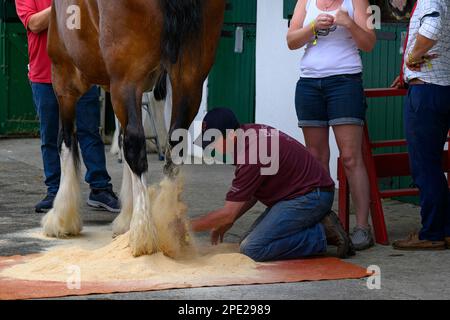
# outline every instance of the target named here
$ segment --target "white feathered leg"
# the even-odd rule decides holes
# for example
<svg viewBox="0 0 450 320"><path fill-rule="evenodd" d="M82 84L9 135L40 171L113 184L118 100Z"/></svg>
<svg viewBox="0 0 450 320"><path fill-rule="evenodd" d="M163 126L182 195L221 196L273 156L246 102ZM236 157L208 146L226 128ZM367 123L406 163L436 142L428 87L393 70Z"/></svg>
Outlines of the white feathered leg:
<svg viewBox="0 0 450 320"><path fill-rule="evenodd" d="M73 151L68 149L63 142L61 152L61 177L60 186L53 205L53 209L44 216L41 222L45 236L61 238L79 235L82 229L82 222L79 215L80 193L80 180L78 174L79 171L75 162Z"/></svg>
<svg viewBox="0 0 450 320"><path fill-rule="evenodd" d="M113 236L117 236L125 233L129 231L133 210L133 199L132 172L126 160L123 165L123 174L121 190L120 194L121 206L121 212L119 216L114 220L113 225Z"/></svg>
<svg viewBox="0 0 450 320"><path fill-rule="evenodd" d="M150 201L145 177L143 174L140 178L134 174L132 174L133 196L133 212L130 225L130 246L133 256L150 255L157 251L156 244L156 232L154 228L154 222L151 214Z"/></svg>

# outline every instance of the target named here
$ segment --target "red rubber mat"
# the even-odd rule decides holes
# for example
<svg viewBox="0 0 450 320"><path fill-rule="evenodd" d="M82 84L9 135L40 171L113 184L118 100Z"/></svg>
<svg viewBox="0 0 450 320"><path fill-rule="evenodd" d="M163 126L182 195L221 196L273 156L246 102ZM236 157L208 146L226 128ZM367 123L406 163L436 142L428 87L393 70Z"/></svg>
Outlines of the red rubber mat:
<svg viewBox="0 0 450 320"><path fill-rule="evenodd" d="M259 266L254 276L243 279L237 279L231 275L213 279L191 281L185 278L183 282L159 283L152 280L95 282L81 282L81 289L68 289L66 282L30 281L4 278L0 278L0 299L5 300L20 299L49 298L95 294L138 292L173 289L201 287L283 283L327 280L350 279L359 279L368 276L366 269L335 258L320 257L308 259L285 261L263 264ZM26 261L36 256L15 256L13 257L0 257L0 270Z"/></svg>

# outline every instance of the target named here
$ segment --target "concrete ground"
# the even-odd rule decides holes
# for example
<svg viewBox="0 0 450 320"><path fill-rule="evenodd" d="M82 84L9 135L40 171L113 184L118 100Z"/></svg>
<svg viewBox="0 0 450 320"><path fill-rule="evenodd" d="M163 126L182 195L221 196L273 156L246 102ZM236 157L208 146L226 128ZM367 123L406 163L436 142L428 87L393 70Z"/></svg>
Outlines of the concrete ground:
<svg viewBox="0 0 450 320"><path fill-rule="evenodd" d="M381 290L368 290L365 280L348 280L250 286L242 286L173 290L154 292L88 296L80 299L233 299L237 300L254 299L400 299L450 299L450 250L438 252L401 252L393 250L390 246L378 246L360 253L348 261L364 267L377 264L381 269ZM22 140L0 140L0 256L36 253L47 247L52 242L16 235L38 227L41 215L34 213L33 206L42 198L45 193L39 143L35 138ZM233 167L221 166L184 166L183 171L186 177L186 186L184 198L189 207L189 216L194 217L202 214L221 205L228 187L233 177ZM390 239L396 239L404 236L419 226L419 209L415 206L387 200L384 205ZM91 210L85 204L82 209L84 224L88 226L100 226L110 224L114 218L113 214ZM226 241L237 241L262 210L263 206L258 206L241 219L226 237ZM120 189L121 168L115 157L108 155L108 168L116 190ZM149 162L149 181L158 182L162 176L162 163L158 161L155 155L151 155ZM84 197L87 198L89 189L84 183L82 189ZM199 235L206 241L207 235Z"/></svg>

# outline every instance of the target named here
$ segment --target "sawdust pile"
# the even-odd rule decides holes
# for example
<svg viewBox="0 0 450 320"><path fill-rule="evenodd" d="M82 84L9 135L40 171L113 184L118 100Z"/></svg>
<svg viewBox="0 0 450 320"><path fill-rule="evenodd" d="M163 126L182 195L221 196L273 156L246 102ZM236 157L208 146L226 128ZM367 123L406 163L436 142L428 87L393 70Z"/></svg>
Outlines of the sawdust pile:
<svg viewBox="0 0 450 320"><path fill-rule="evenodd" d="M51 248L40 256L19 265L14 266L0 273L0 277L28 280L57 281L68 281L69 276L73 276L74 270L79 270L80 282L93 281L153 280L160 282L187 281L194 281L200 279L231 277L237 278L250 276L256 273L257 263L246 256L239 254L237 245L222 245L215 247L206 246L202 247L197 244L189 230L189 225L186 218L187 206L181 201L181 194L183 190L183 179L172 180L164 179L159 185L150 187L148 191L157 236L158 252L153 254L134 257L130 245L130 232L115 238L111 243L105 236L111 232L103 229L97 228L95 232L89 230L89 235L82 236L72 240L66 245ZM95 247L94 243L101 243Z"/></svg>
<svg viewBox="0 0 450 320"><path fill-rule="evenodd" d="M195 250L193 242L193 238L189 231L189 225L186 218L187 207L182 200L181 196L184 186L184 180L182 176L174 180L164 178L158 186L153 186L148 189L148 194L150 201L150 210L155 225L156 241L156 252L162 252L169 257L178 258L188 255L195 254Z"/></svg>
<svg viewBox="0 0 450 320"><path fill-rule="evenodd" d="M34 259L7 269L0 273L0 277L28 280L55 281L67 282L70 276L73 276L73 271L78 269L81 282L88 282L144 280L153 280L158 282L193 281L200 279L230 277L247 277L255 274L257 263L246 256L238 253L235 245L222 245L214 248L210 248L205 252L200 252L194 257L175 260L166 256L162 252L151 255L143 256L136 258L132 256L129 244L129 233L118 237L110 244L102 248L94 250L89 250L78 247L63 247L55 248Z"/></svg>

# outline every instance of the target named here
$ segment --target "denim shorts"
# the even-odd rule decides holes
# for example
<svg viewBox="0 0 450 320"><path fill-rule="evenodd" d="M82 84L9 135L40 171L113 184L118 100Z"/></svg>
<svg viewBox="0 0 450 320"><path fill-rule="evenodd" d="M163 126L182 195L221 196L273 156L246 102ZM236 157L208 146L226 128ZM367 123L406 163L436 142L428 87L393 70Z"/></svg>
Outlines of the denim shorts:
<svg viewBox="0 0 450 320"><path fill-rule="evenodd" d="M325 127L341 125L354 125L363 126L365 122L367 106L363 87L362 74L346 74L320 78L300 78L297 84L295 102L298 119L299 123L299 127Z"/></svg>

